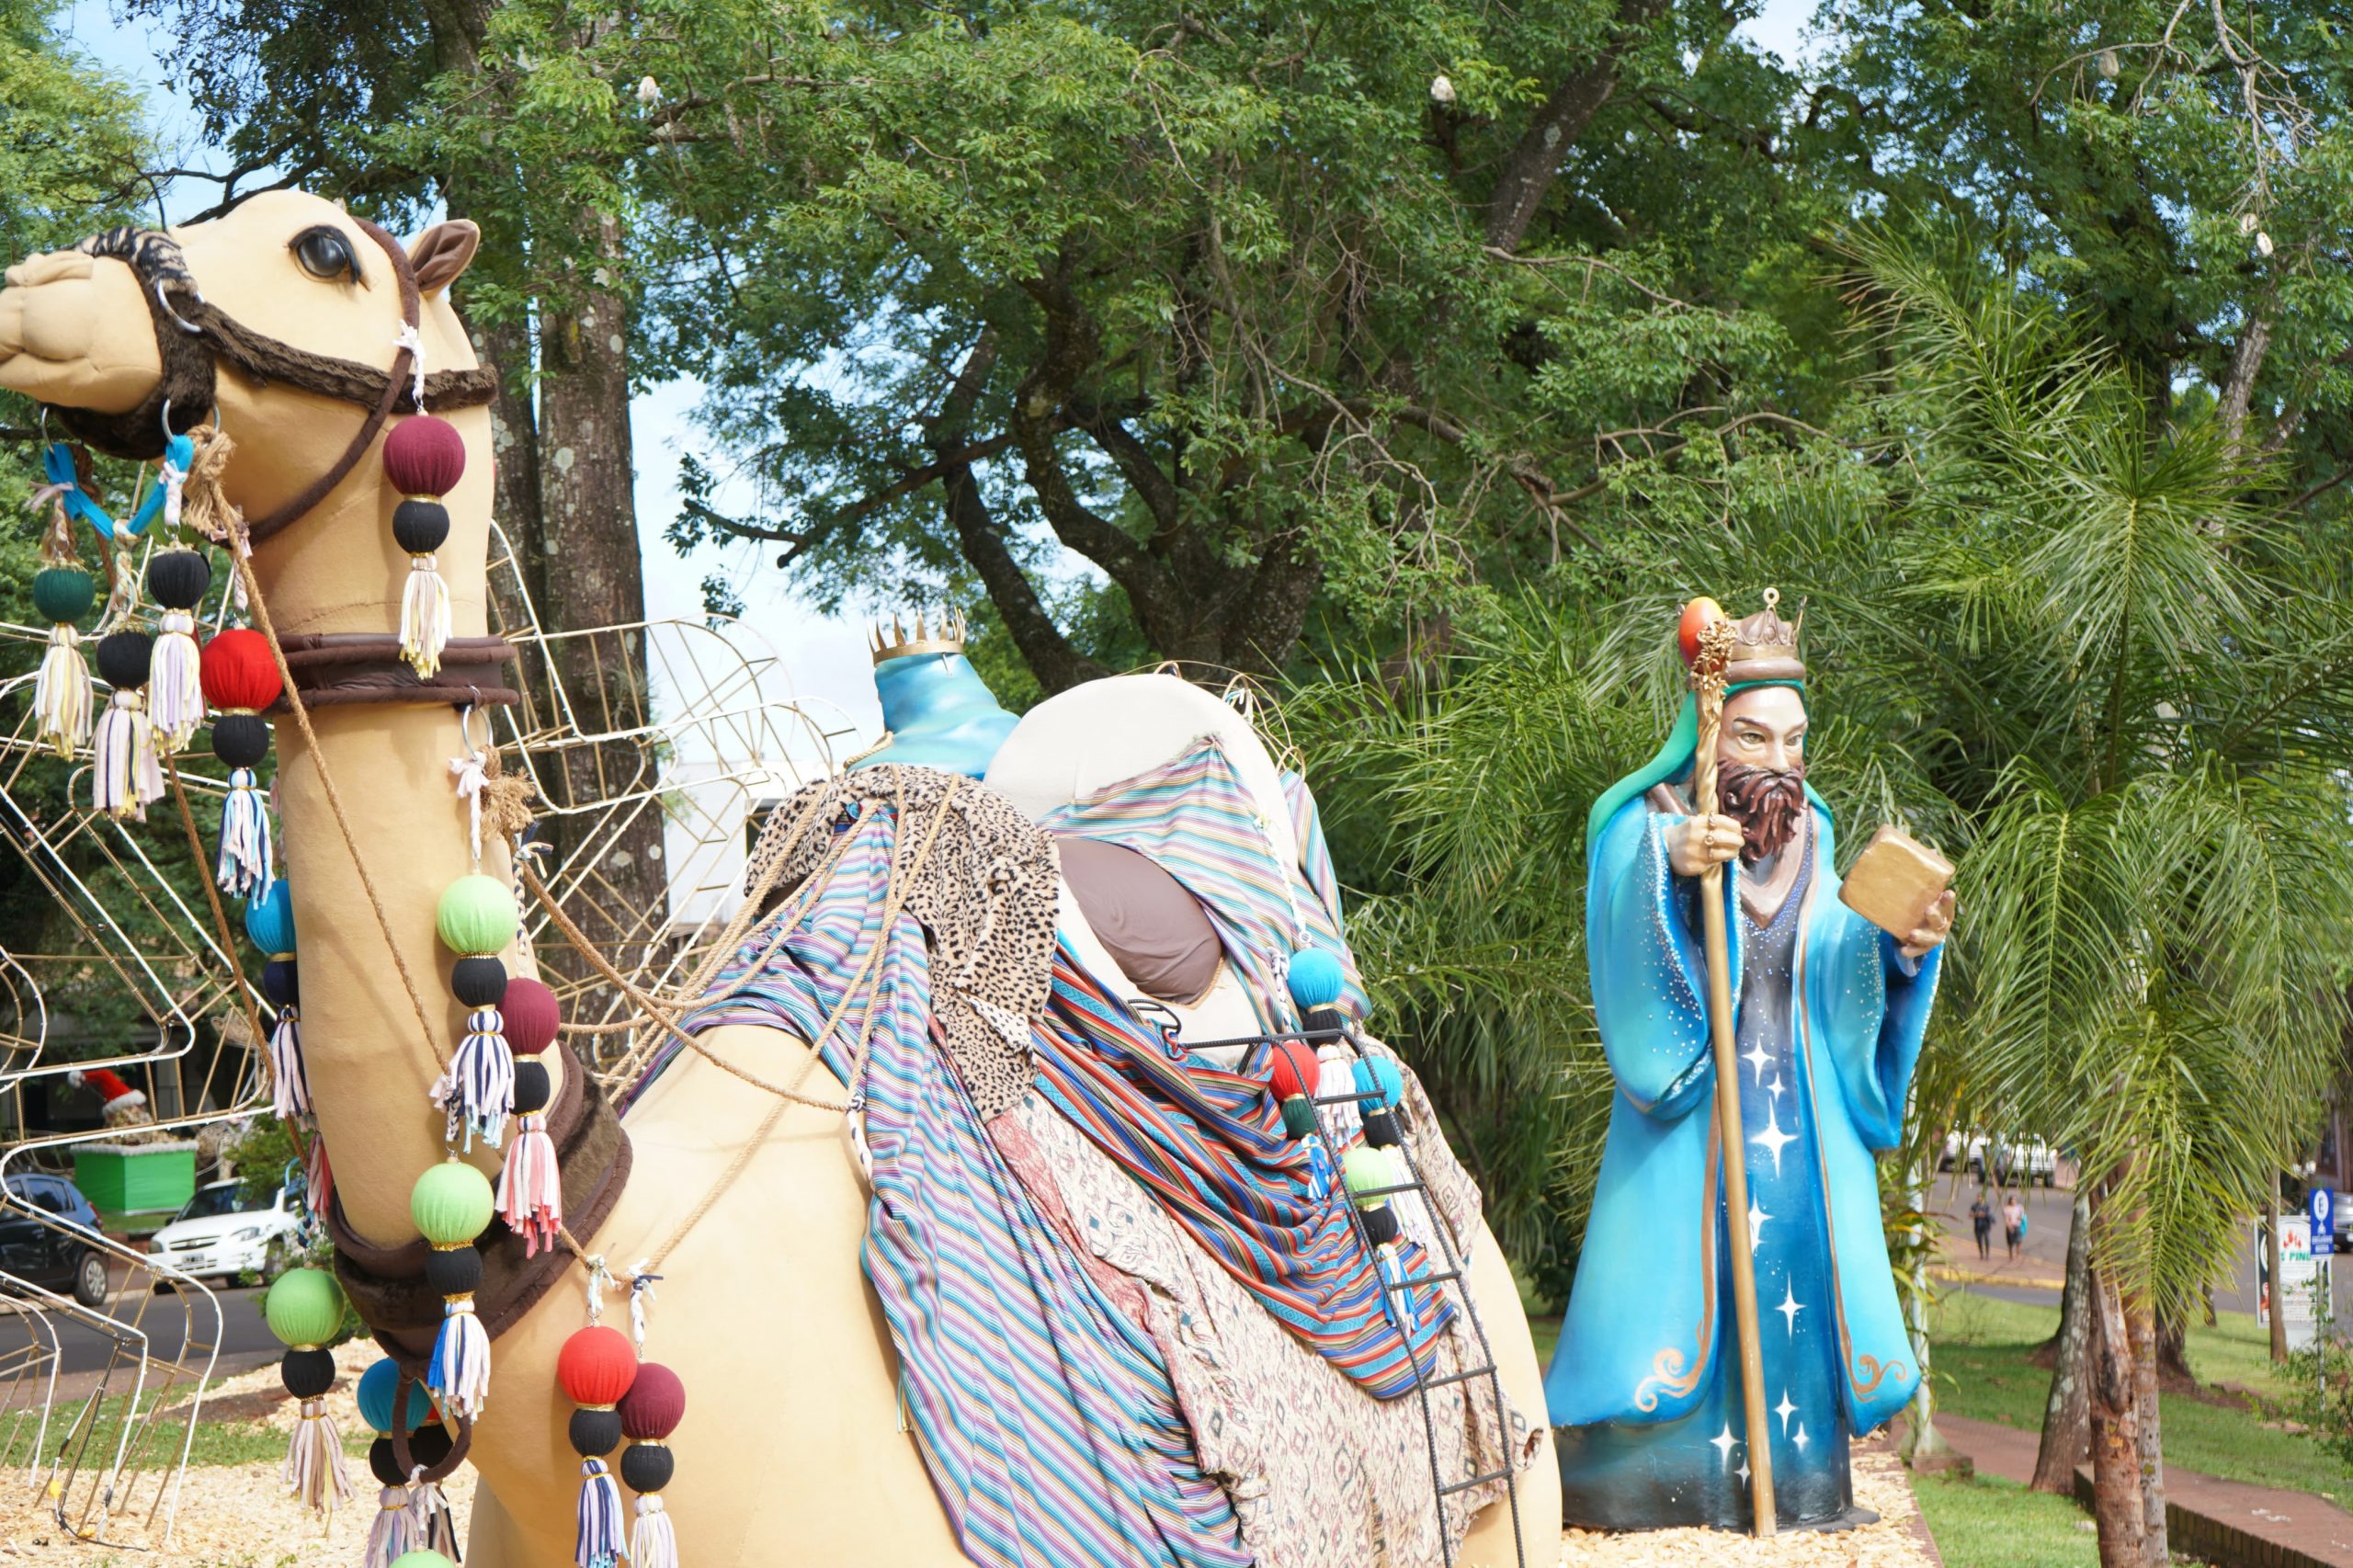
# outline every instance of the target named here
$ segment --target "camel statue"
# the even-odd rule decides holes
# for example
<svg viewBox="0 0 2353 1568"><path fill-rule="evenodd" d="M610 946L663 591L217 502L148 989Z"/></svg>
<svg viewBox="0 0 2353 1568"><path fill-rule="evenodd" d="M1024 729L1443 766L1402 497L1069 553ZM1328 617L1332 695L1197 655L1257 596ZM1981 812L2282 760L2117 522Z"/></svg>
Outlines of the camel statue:
<svg viewBox="0 0 2353 1568"><path fill-rule="evenodd" d="M444 1057L464 1030L436 930L436 901L474 864L449 763L467 750L452 690L496 681L495 664L463 665L466 640L484 638L494 436L472 348L447 294L478 241L471 223L442 223L404 246L323 199L278 191L169 234L176 252L159 257L150 237L116 235L17 263L0 294L0 384L44 403L91 443L125 456L153 456L162 428L210 420L236 442L223 490L256 528L252 562L278 636L289 646L377 639L399 624L409 565L390 525L401 500L377 460L398 387L335 395L256 368L256 341L304 362L358 362L381 380L397 367L405 298L416 309L423 366L444 389L472 380L478 394L426 399L463 437L464 477L444 498L453 525L438 553L455 637L439 694L310 707L316 753L294 722L275 724L286 874L299 900L301 1024L316 1126L331 1154L345 1245L392 1254L415 1243L411 1186L445 1155L442 1120L426 1097L438 1070L401 971L412 976ZM644 1354L679 1372L689 1399L666 1499L689 1568L818 1562L946 1565L968 1561L903 1411L900 1364L860 1257L870 1202L837 1111L776 1102L727 1067L772 1084L793 1082L810 1055L802 1040L777 1027L731 1023L709 1031L626 1108L627 1182L576 1238L620 1270L672 1234ZM556 1378L557 1351L585 1322L583 1271L567 1257L560 1278L495 1335L490 1394L467 1456L481 1475L465 1548L471 1565L543 1564L569 1560L581 1466L565 1436L574 1407ZM1517 1511L1489 1506L1454 1550L1456 1562L1493 1564L1554 1560L1559 1517L1555 1463L1543 1452L1541 1374L1506 1263L1480 1222L1464 1269L1509 1398L1525 1418ZM1252 1028L1224 977L1198 1005L1175 1006L1180 1039L1233 1036ZM1064 937L1108 976L1118 967L1066 895L1059 915ZM1435 1540L1389 1541L1361 1562L1438 1562ZM563 1101L581 1067L561 1048L545 1057ZM846 1086L821 1064L804 1081L811 1098L843 1099ZM507 878L507 846L484 842L480 870ZM498 1153L478 1145L468 1158L494 1176ZM528 951L508 949L510 973L533 973ZM169 289L157 268L185 268Z"/></svg>

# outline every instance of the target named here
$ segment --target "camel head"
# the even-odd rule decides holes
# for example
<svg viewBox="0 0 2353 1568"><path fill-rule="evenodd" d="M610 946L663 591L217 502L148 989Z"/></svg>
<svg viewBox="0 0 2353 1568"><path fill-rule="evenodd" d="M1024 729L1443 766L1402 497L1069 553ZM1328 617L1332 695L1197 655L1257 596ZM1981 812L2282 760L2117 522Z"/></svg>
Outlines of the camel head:
<svg viewBox="0 0 2353 1568"><path fill-rule="evenodd" d="M290 191L261 194L217 220L163 232L118 230L10 267L0 297L0 385L40 401L64 431L111 455L147 459L161 453L165 432L213 422L236 443L223 490L256 526L256 565L283 631L380 632L395 624L408 562L389 525L401 497L385 477L379 456L384 433L415 407L402 341L412 315L428 379L425 407L458 427L469 453L463 481L444 498L454 526L438 556L460 636L482 632L492 469L488 381L447 295L475 253L479 231L464 221L437 225L404 246L323 198Z"/></svg>

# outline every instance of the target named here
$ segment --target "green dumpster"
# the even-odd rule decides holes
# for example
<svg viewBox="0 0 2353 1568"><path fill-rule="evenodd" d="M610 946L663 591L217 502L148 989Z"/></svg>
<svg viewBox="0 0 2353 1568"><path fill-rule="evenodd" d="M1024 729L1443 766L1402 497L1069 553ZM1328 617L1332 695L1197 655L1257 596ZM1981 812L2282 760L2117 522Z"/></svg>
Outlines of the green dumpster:
<svg viewBox="0 0 2353 1568"><path fill-rule="evenodd" d="M85 1144L74 1150L74 1184L97 1209L115 1215L177 1211L194 1193L197 1146L191 1140L143 1144Z"/></svg>

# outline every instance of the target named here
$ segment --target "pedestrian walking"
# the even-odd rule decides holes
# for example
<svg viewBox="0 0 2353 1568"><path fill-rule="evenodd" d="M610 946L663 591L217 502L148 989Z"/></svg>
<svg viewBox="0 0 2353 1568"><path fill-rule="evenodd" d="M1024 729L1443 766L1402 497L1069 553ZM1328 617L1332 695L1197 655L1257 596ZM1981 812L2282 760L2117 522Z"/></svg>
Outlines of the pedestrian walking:
<svg viewBox="0 0 2353 1568"><path fill-rule="evenodd" d="M1990 1241L1993 1225L1993 1210L1988 1199L1986 1189L1982 1187L1969 1211L1975 1243L1981 1259L1990 1259Z"/></svg>
<svg viewBox="0 0 2353 1568"><path fill-rule="evenodd" d="M2017 1194L2012 1193L2006 1199L2002 1208L2006 1244L2008 1257L2015 1259L2019 1256L2020 1245L2026 1223L2026 1212L2022 1202Z"/></svg>

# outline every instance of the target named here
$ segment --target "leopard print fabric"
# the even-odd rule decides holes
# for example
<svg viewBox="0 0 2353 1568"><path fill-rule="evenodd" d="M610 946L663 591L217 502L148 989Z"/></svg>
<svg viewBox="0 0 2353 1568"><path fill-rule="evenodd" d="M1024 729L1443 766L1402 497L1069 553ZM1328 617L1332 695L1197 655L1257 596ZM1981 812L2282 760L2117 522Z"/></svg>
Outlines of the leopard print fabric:
<svg viewBox="0 0 2353 1568"><path fill-rule="evenodd" d="M1007 801L970 778L930 768L886 763L805 787L775 811L760 834L748 869L746 888L756 888L780 855L786 855L767 901L771 907L825 862L835 838L826 826L873 810L896 812L899 851L908 864L938 823L928 858L901 896L926 931L931 961L934 1014L943 1028L952 1060L983 1120L1021 1102L1035 1074L1029 1036L1049 994L1057 916L1058 869L1049 835ZM814 802L817 815L786 854L792 826Z"/></svg>

